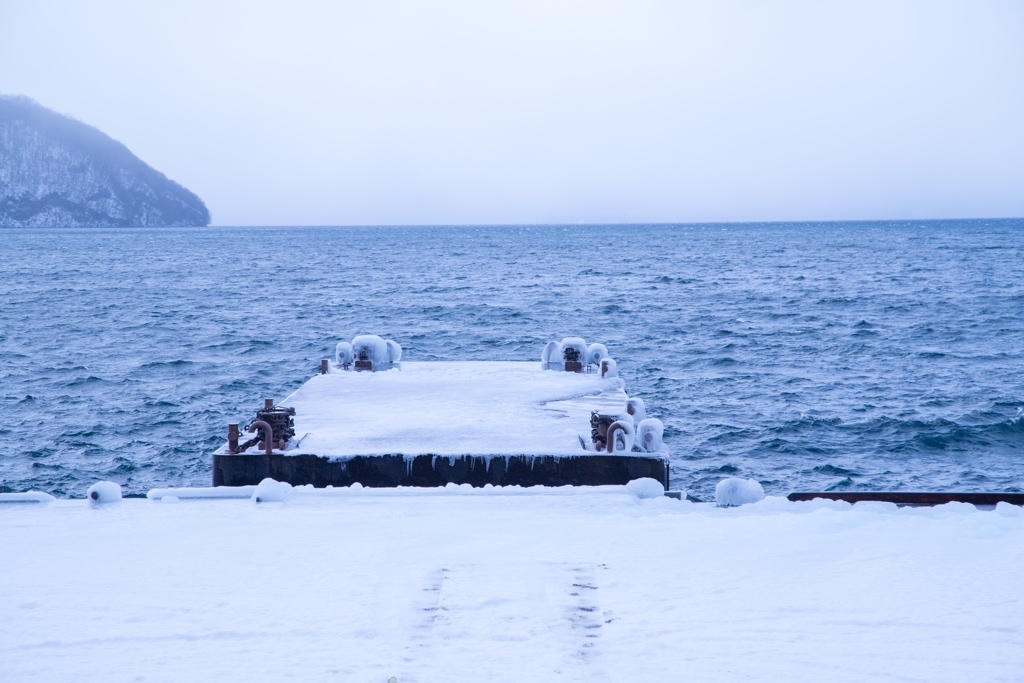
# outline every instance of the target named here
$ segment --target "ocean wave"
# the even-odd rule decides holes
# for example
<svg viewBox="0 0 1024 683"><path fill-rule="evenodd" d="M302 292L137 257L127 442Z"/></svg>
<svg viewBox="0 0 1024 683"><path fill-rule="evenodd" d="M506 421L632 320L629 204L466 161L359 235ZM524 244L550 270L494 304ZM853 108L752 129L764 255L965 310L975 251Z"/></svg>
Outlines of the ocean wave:
<svg viewBox="0 0 1024 683"><path fill-rule="evenodd" d="M288 263L240 261L254 234L248 229L83 231L7 230L0 276L7 283L32 283L31 297L15 286L0 292L5 328L0 344L6 458L0 459L0 486L79 496L96 479L119 477L128 494L152 487L210 483L210 451L221 442L226 423L248 419L264 397L282 398L315 372L320 359L332 356L335 342L370 330L402 341L408 360L535 360L545 339L576 335L608 345L632 394L645 397L650 413L664 420L676 484L707 498L719 479L733 474L758 478L769 493L828 486L893 488L1020 487L1024 481L1024 320L1016 314L1024 297L1017 250L995 249L1024 224L966 222L880 225L869 233L843 224L745 226L740 240L722 240L720 226L389 229L385 243L374 229L291 228L259 231L267 253L289 254ZM976 272L951 263L947 248L985 266ZM61 242L61 258L42 258Z"/></svg>

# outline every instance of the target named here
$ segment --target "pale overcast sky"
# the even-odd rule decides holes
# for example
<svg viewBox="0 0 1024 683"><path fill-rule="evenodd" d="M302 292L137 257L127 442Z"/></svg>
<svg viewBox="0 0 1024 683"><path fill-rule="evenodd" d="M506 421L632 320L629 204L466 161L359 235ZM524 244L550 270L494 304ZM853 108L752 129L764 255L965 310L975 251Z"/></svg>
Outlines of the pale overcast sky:
<svg viewBox="0 0 1024 683"><path fill-rule="evenodd" d="M219 225L661 222L1024 216L1024 2L860 1L558 2L371 2L178 0L161 4L129 0L1 0L0 5L0 93L25 95L105 131L154 167L201 195Z"/></svg>

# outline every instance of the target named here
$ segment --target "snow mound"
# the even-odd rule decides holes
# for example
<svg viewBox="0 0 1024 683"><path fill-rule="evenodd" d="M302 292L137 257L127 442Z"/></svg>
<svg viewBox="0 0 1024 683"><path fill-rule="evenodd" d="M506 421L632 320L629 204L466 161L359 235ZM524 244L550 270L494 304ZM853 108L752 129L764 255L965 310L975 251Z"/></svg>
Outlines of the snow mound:
<svg viewBox="0 0 1024 683"><path fill-rule="evenodd" d="M765 498L764 490L760 483L752 479L743 479L735 477L730 477L717 483L715 497L718 507L730 507L759 502Z"/></svg>
<svg viewBox="0 0 1024 683"><path fill-rule="evenodd" d="M204 499L251 498L256 487L251 486L226 487L228 486L210 487L178 488L159 488L150 490L147 494L147 498L154 500L160 500L167 497L182 499Z"/></svg>
<svg viewBox="0 0 1024 683"><path fill-rule="evenodd" d="M658 498L664 495L665 490L662 484L653 478L641 478L630 481L626 486L627 490L638 498L642 499L647 498Z"/></svg>
<svg viewBox="0 0 1024 683"><path fill-rule="evenodd" d="M265 478L256 487L252 495L252 500L258 503L265 502L277 502L284 501L287 497L292 489L291 485L285 482L279 482L271 478Z"/></svg>
<svg viewBox="0 0 1024 683"><path fill-rule="evenodd" d="M1001 501L996 504L995 511L998 515L1009 517L1020 517L1024 516L1024 506L1017 506L1007 502Z"/></svg>
<svg viewBox="0 0 1024 683"><path fill-rule="evenodd" d="M122 491L120 486L116 483L108 481L101 481L92 485L87 491L87 495L90 500L95 503L100 504L110 503L120 501L122 497Z"/></svg>
<svg viewBox="0 0 1024 683"><path fill-rule="evenodd" d="M0 503L47 503L56 499L53 496L44 492L32 491L17 493L0 493Z"/></svg>

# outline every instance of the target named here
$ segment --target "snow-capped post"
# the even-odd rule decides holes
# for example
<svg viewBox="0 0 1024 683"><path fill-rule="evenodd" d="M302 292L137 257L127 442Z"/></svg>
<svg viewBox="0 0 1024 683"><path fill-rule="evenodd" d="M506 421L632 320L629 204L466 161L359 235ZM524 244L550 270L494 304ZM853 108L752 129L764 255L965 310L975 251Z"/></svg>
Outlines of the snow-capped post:
<svg viewBox="0 0 1024 683"><path fill-rule="evenodd" d="M592 343L587 348L587 358L588 372L590 372L589 366L593 365L599 367L601 362L608 354L606 346L599 343Z"/></svg>
<svg viewBox="0 0 1024 683"><path fill-rule="evenodd" d="M280 482L273 479L274 478L267 477L256 486L251 498L255 503L272 502L282 502L287 498L292 488L292 486L286 482Z"/></svg>
<svg viewBox="0 0 1024 683"><path fill-rule="evenodd" d="M661 482L652 478L639 478L630 481L626 486L627 490L638 498L644 499L649 498L662 498L665 494L665 488Z"/></svg>
<svg viewBox="0 0 1024 683"><path fill-rule="evenodd" d="M336 365L340 367L344 370L348 370L351 368L354 358L354 354L352 345L349 342L343 341L337 344L336 349Z"/></svg>
<svg viewBox="0 0 1024 683"><path fill-rule="evenodd" d="M320 365L320 374L324 375L328 374L329 364L329 359L322 359Z"/></svg>
<svg viewBox="0 0 1024 683"><path fill-rule="evenodd" d="M249 426L247 430L250 433L255 432L257 428L263 429L264 443L264 449L267 456L271 456L274 444L273 441L273 430L270 424L262 420L254 420ZM268 403L271 399L267 399ZM269 406L268 409L272 407L273 406Z"/></svg>
<svg viewBox="0 0 1024 683"><path fill-rule="evenodd" d="M105 481L101 481L90 486L87 492L87 496L91 503L98 504L102 504L116 502L120 501L122 497L122 491L120 485L113 482Z"/></svg>
<svg viewBox="0 0 1024 683"><path fill-rule="evenodd" d="M239 423L229 423L228 428L228 449L230 453L235 454L238 452L239 446Z"/></svg>
<svg viewBox="0 0 1024 683"><path fill-rule="evenodd" d="M663 444L664 425L661 420L654 418L645 418L636 425L636 439L642 451L650 453L655 453L662 450Z"/></svg>
<svg viewBox="0 0 1024 683"><path fill-rule="evenodd" d="M719 482L716 487L715 497L717 506L722 507L735 507L758 502L764 499L765 495L762 485L754 479L745 479L737 477L729 477Z"/></svg>

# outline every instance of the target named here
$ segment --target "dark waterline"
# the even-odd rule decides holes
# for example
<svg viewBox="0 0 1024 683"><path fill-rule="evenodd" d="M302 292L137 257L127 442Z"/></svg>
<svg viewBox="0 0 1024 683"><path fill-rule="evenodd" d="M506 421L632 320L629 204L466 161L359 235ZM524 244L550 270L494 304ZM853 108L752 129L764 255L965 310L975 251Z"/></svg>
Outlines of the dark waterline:
<svg viewBox="0 0 1024 683"><path fill-rule="evenodd" d="M0 437L6 443L0 463L0 488L79 496L95 480L112 478L136 494L155 486L210 484L209 452L221 443L226 422L247 419L264 396L284 397L311 374L337 341L368 331L400 340L407 360L537 359L544 342L571 334L607 344L628 384L666 424L674 484L706 498L720 478L734 474L758 478L770 493L815 489L1024 490L1024 219L964 221L625 226L3 230L0 266Z"/></svg>

